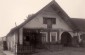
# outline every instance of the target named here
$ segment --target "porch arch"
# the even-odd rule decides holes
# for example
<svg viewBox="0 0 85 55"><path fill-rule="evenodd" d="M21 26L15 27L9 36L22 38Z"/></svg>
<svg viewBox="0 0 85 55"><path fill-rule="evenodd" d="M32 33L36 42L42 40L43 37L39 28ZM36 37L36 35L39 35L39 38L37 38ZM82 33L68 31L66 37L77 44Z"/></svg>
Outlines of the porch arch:
<svg viewBox="0 0 85 55"><path fill-rule="evenodd" d="M70 33L68 32L63 32L61 35L61 44L64 46L71 46L72 44L72 37Z"/></svg>

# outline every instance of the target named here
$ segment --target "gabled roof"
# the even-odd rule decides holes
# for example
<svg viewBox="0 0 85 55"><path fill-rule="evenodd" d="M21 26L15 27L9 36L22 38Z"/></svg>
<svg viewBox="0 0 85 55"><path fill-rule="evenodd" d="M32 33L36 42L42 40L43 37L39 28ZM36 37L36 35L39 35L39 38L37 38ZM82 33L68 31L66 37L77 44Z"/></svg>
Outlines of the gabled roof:
<svg viewBox="0 0 85 55"><path fill-rule="evenodd" d="M64 11L57 3L55 0L52 1L39 11L31 16L32 17L27 18L27 20L22 23L18 26L12 29L11 30L7 35L10 35L8 34L12 33L17 30L24 26L24 25L30 21L39 14L42 12L40 11L42 11L48 7L51 6L54 10L66 23L74 30L78 30L77 26L73 24L72 20L70 18Z"/></svg>
<svg viewBox="0 0 85 55"><path fill-rule="evenodd" d="M76 26L77 24L77 26L81 31L85 31L85 19L79 18L71 18L72 20L75 24Z"/></svg>

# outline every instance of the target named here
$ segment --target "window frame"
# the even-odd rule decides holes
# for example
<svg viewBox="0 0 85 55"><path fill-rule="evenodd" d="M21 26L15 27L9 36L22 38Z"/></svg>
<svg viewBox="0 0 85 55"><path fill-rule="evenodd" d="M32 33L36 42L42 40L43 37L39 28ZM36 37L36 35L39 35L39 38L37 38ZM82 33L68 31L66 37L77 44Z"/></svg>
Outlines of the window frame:
<svg viewBox="0 0 85 55"><path fill-rule="evenodd" d="M52 24L56 24L56 18L53 18L43 17L43 24L47 24L47 20L50 19L51 19Z"/></svg>
<svg viewBox="0 0 85 55"><path fill-rule="evenodd" d="M40 32L42 35L43 33L47 35L46 36L45 39L46 37L46 42L48 42L48 33L46 32Z"/></svg>
<svg viewBox="0 0 85 55"><path fill-rule="evenodd" d="M56 33L55 40L56 43L57 41L57 32L50 32L50 42L52 42L52 33Z"/></svg>

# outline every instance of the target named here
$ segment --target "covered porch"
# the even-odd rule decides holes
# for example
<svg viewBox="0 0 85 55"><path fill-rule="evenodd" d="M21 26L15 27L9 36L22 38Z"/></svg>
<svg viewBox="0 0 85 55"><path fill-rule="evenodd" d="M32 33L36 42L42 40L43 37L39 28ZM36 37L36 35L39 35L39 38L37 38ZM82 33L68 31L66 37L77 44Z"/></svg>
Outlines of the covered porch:
<svg viewBox="0 0 85 55"><path fill-rule="evenodd" d="M20 29L19 34L18 41L17 50L17 54L22 54L22 53L26 55L27 54L31 53L36 52L36 49L42 49L40 50L45 49L49 49L62 48L62 45L64 45L68 46L66 45L70 46L68 45L72 46L69 44L72 44L72 35L71 37L70 33L66 32L63 32L57 29L49 29L51 30L47 29L34 29L22 28L24 29ZM70 37L70 41L69 39ZM68 40L65 40L66 39Z"/></svg>

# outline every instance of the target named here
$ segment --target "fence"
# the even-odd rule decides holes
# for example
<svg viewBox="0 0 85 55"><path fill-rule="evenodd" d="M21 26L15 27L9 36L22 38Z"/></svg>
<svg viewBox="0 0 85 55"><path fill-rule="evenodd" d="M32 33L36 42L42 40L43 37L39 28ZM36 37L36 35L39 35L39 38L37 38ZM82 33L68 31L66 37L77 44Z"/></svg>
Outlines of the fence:
<svg viewBox="0 0 85 55"><path fill-rule="evenodd" d="M33 47L29 45L27 46L19 45L18 44L16 49L18 50L14 53L17 55L27 55L31 53L33 53Z"/></svg>

